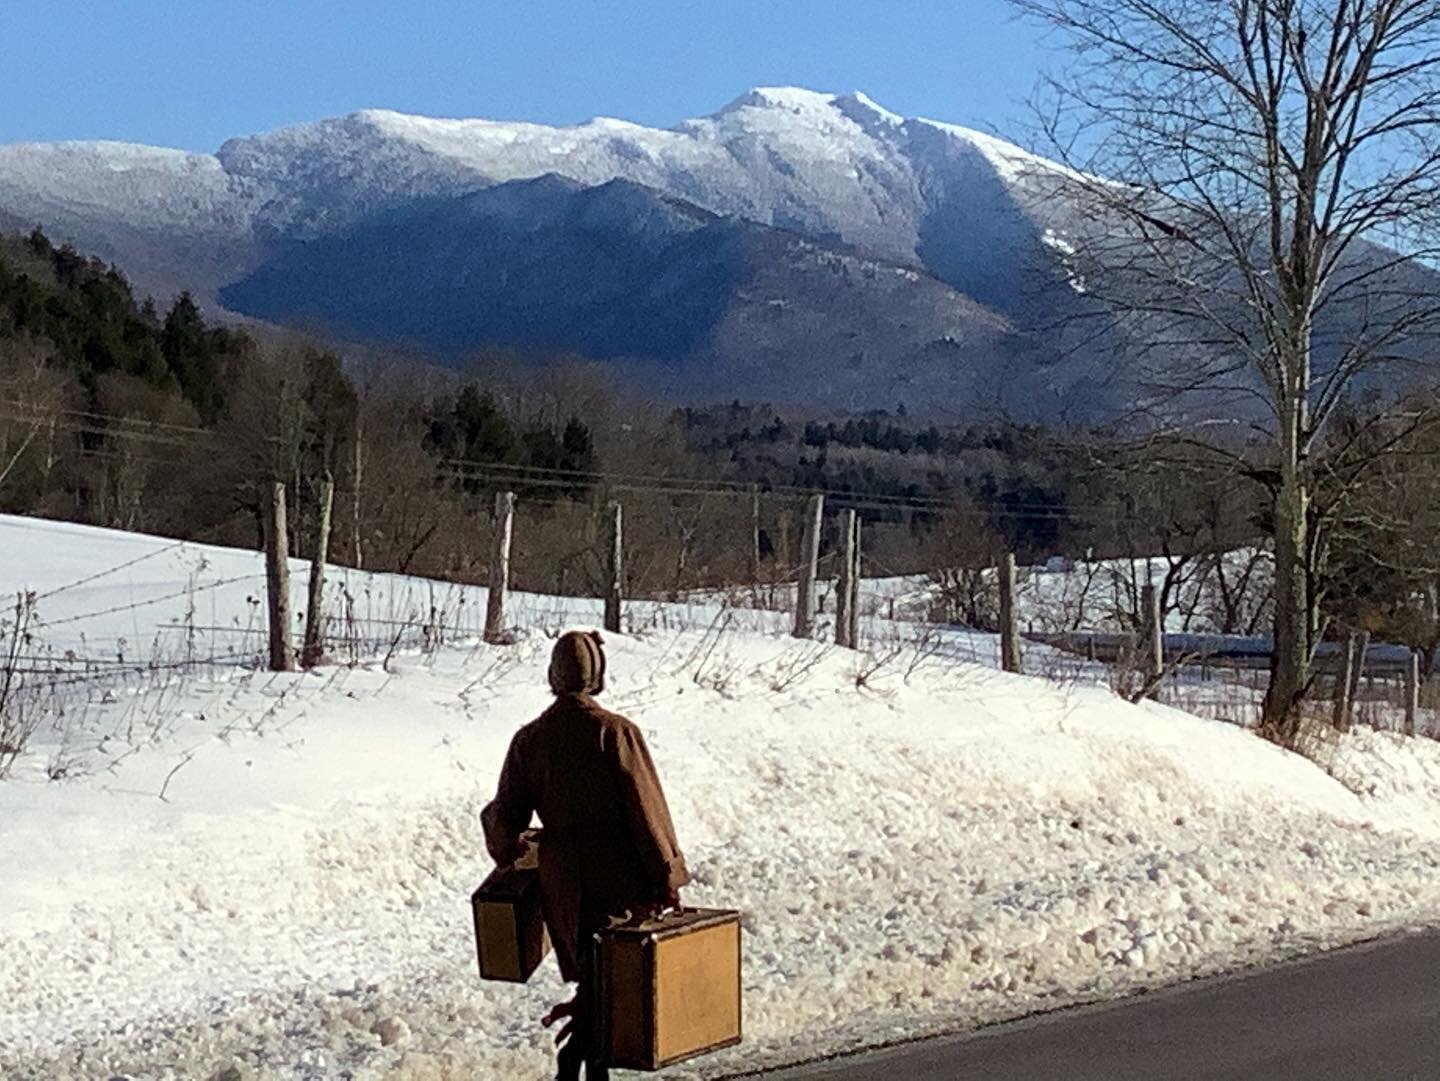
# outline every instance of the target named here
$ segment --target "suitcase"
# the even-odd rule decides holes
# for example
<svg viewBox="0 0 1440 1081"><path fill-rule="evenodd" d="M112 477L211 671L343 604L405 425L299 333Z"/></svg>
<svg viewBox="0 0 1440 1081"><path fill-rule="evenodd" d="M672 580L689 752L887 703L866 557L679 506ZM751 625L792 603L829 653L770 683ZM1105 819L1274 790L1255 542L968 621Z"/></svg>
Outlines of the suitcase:
<svg viewBox="0 0 1440 1081"><path fill-rule="evenodd" d="M533 846L514 866L494 870L476 890L471 897L480 974L483 979L510 982L526 982L548 953L549 945L542 913L537 851Z"/></svg>
<svg viewBox="0 0 1440 1081"><path fill-rule="evenodd" d="M739 913L731 910L683 909L600 931L594 941L598 1003L598 1035L603 1061L616 1068L652 1071L741 1042L741 942Z"/></svg>

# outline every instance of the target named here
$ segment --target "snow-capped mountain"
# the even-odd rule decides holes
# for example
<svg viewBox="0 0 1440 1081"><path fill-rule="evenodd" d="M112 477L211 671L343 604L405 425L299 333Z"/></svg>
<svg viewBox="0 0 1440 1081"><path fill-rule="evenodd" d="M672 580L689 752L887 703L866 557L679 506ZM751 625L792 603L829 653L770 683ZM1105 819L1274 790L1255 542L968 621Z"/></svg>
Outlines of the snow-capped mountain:
<svg viewBox="0 0 1440 1081"><path fill-rule="evenodd" d="M165 294L184 288L240 314L327 328L343 337L404 342L456 359L487 344L559 349L605 358L672 396L762 399L844 408L895 407L959 416L995 407L1045 418L1101 416L1134 392L1114 379L1113 344L1065 338L1093 302L1068 263L1079 218L1049 183L1062 168L1001 139L938 121L897 116L859 93L835 96L791 87L748 91L716 113L662 131L608 118L566 128L498 121L431 119L374 109L229 141L213 156L104 142L0 146L0 222L33 223L121 265L142 288Z"/></svg>
<svg viewBox="0 0 1440 1081"><path fill-rule="evenodd" d="M914 258L930 220L959 181L1016 189L1021 168L1040 162L1011 144L964 128L892 114L861 94L833 95L792 88L750 90L715 114L662 131L604 117L570 128L494 121L430 119L375 109L227 141L214 157L114 143L23 144L0 148L0 206L21 214L83 218L100 209L140 229L208 233L232 224L304 239L336 232L371 212L422 195L458 194L495 183L556 173L592 186L619 177L679 196L708 209L821 237L838 237L894 259Z"/></svg>
<svg viewBox="0 0 1440 1081"><path fill-rule="evenodd" d="M926 120L907 120L886 111L861 94L833 95L792 88L753 89L715 114L660 131L605 117L571 128L477 120L439 120L374 110L227 142L217 156L227 173L278 193L260 211L259 222L287 235L305 237L335 232L370 210L420 195L455 194L483 185L556 173L591 186L619 177L666 192L713 211L821 237L836 237L890 259L915 259L936 212L952 199L956 183L978 196L977 185L1023 200L1020 167L1038 162L1018 148L983 134Z"/></svg>

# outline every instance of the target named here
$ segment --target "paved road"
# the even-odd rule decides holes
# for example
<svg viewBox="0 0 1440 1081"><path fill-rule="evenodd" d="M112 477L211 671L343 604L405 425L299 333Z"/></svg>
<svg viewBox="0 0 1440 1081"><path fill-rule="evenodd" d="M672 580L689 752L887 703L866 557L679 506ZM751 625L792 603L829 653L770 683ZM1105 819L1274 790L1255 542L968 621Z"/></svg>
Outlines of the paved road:
<svg viewBox="0 0 1440 1081"><path fill-rule="evenodd" d="M1440 933L1369 945L1246 976L1209 981L1108 1006L1073 1011L995 1028L979 1035L939 1039L773 1074L773 1081L1199 1081L1437 1081L1440 1077Z"/></svg>

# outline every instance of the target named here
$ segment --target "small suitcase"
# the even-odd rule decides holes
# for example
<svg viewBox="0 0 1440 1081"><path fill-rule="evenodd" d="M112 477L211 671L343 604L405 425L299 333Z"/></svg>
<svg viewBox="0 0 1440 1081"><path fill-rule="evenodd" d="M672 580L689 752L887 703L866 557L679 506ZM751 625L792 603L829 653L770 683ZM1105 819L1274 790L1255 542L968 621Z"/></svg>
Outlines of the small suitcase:
<svg viewBox="0 0 1440 1081"><path fill-rule="evenodd" d="M480 975L483 979L510 982L526 982L548 953L549 943L543 922L537 853L533 847L514 866L494 870L471 896Z"/></svg>
<svg viewBox="0 0 1440 1081"><path fill-rule="evenodd" d="M594 941L598 990L598 1034L604 1062L616 1068L652 1071L741 1042L741 942L739 913L731 910L683 909L600 931Z"/></svg>

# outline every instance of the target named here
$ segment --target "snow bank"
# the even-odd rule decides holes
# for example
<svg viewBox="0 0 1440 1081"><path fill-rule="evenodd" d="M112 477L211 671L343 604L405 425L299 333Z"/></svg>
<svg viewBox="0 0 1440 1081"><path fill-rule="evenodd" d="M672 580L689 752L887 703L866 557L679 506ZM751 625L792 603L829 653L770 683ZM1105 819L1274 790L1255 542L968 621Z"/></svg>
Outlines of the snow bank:
<svg viewBox="0 0 1440 1081"><path fill-rule="evenodd" d="M893 650L886 665L705 612L654 608L643 633L612 638L612 706L633 715L650 739L696 879L686 900L745 910L746 1043L675 1073L696 1078L997 1018L1266 960L1440 919L1440 746L1358 731L1341 747L1334 777L1237 729L1158 707L1128 707L1101 689L1014 677L925 649ZM477 820L512 731L543 708L548 629L597 617L593 605L556 602L513 647L461 641L374 665L276 677L248 672L183 681L86 705L83 730L111 734L105 747L71 738L71 753L97 771L50 783L42 746L0 790L0 900L7 914L0 933L0 1074L7 1078L205 1078L233 1061L260 1077L549 1077L547 1039L534 1020L564 992L549 963L528 987L481 984L474 971L467 895L487 870ZM45 535L45 559L101 570L99 533L27 523ZM124 716L166 718L161 735L117 752L113 734ZM212 561L254 558L191 547Z"/></svg>

